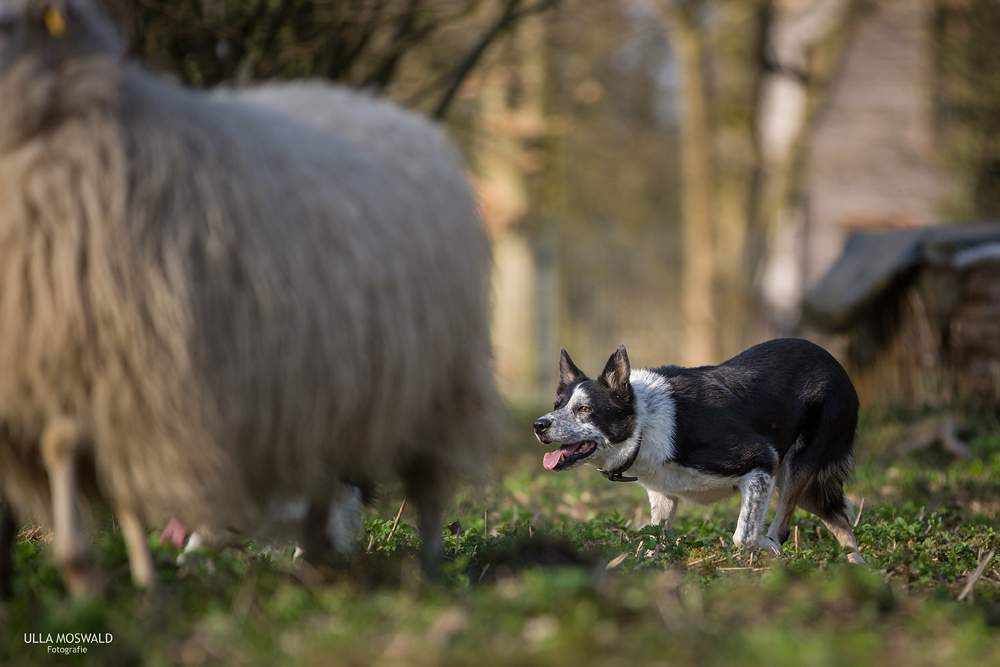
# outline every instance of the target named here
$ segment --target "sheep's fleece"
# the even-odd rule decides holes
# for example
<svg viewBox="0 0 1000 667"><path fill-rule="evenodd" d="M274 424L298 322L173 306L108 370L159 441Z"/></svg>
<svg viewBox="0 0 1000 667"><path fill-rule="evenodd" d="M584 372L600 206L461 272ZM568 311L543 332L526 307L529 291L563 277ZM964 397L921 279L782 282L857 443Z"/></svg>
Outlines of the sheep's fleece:
<svg viewBox="0 0 1000 667"><path fill-rule="evenodd" d="M437 128L395 107L346 92L329 92L330 114L303 114L301 124L240 92L235 100L212 98L162 80L123 58L120 42L109 22L86 0L0 0L0 15L17 19L15 30L0 37L0 277L0 488L21 514L46 515L49 491L59 541L61 494L78 492L62 461L92 460L98 484L116 509L156 518L172 511L189 527L250 529L273 502L300 499L325 508L344 483L365 485L399 478L418 505L428 554L435 557L442 509L454 477L482 477L493 446L498 402L489 359L489 245L468 184ZM62 29L51 21L52 6L61 13Z"/></svg>

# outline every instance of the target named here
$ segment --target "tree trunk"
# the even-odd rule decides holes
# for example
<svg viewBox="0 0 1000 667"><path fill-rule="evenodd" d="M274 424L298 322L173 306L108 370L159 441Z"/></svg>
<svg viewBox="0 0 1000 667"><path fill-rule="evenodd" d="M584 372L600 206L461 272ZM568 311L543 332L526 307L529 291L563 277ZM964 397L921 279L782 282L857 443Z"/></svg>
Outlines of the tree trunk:
<svg viewBox="0 0 1000 667"><path fill-rule="evenodd" d="M544 240L553 235L545 229L555 224L554 203L546 204L545 194L533 191L539 169L544 182L548 155L544 151L547 68L544 18L536 15L525 18L505 66L498 66L485 77L480 97L484 139L478 143L476 162L483 194L483 211L494 238L494 342L496 362L501 389L507 398L522 401L538 400L541 381L552 379L539 370L542 366L556 368L558 310L555 304L557 293L557 266L552 252L539 254L536 233ZM530 202L540 200L542 205L541 220L529 220ZM511 88L516 88L520 95L510 96ZM548 394L555 384L543 388Z"/></svg>
<svg viewBox="0 0 1000 667"><path fill-rule="evenodd" d="M808 56L818 44L844 24L851 0L814 0L803 2L775 0L764 46L764 71L757 108L757 134L760 162L754 201L752 242L748 268L759 278L762 301L772 325L781 333L787 333L796 322L804 277L801 273L801 212L794 207L795 178L803 147L802 137L810 115L810 84L817 76Z"/></svg>
<svg viewBox="0 0 1000 667"><path fill-rule="evenodd" d="M680 127L681 201L684 255L681 284L681 312L683 320L683 337L682 360L687 366L718 362L717 325L714 306L714 291L713 196L712 143L706 82L704 71L705 38L697 23L701 2L693 2L678 6L662 0L658 5L671 37L671 43L677 58L682 77Z"/></svg>

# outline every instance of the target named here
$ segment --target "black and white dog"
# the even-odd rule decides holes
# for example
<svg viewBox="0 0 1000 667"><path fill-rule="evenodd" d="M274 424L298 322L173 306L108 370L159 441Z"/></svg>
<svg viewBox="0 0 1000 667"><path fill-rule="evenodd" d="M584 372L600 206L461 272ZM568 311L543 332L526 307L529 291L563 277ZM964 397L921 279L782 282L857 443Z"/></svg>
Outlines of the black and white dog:
<svg viewBox="0 0 1000 667"><path fill-rule="evenodd" d="M849 518L854 512L842 489L853 468L852 451L858 417L858 396L845 370L827 351L803 339L778 339L759 344L717 366L686 368L674 366L631 370L624 345L618 348L597 380L591 380L577 368L563 348L560 359L560 381L554 410L534 422L535 435L543 444L558 443L560 448L544 455L543 467L561 472L590 462L612 481L638 481L648 492L653 522L671 526L678 498L705 505L741 491L742 505L733 541L736 546L768 548L779 554L788 537L791 519L796 505L820 517L842 546L851 547L850 562L862 563ZM774 484L780 488L777 513L766 535L761 534Z"/></svg>

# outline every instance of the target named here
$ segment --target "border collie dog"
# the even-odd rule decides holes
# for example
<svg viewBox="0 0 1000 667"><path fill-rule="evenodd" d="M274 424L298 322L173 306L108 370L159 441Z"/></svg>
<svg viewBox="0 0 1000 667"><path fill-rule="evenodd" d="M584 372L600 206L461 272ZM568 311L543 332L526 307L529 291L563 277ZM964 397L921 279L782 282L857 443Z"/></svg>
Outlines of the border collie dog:
<svg viewBox="0 0 1000 667"><path fill-rule="evenodd" d="M617 349L598 378L593 381L577 368L564 348L560 355L560 378L555 409L534 422L535 436L544 444L558 443L559 448L543 455L544 468L561 472L589 462L612 481L638 481L648 492L653 523L671 526L678 499L707 505L740 491L742 504L733 542L738 546L769 549L778 554L787 538L796 505L820 517L841 545L851 548L849 562L862 563L850 522L853 510L843 493L843 484L853 470L852 452L860 403L845 369L823 348L800 339L778 339L759 344L719 365L694 368L668 366L652 369L631 369L624 345ZM765 536L762 530L774 485L779 487L778 511Z"/></svg>

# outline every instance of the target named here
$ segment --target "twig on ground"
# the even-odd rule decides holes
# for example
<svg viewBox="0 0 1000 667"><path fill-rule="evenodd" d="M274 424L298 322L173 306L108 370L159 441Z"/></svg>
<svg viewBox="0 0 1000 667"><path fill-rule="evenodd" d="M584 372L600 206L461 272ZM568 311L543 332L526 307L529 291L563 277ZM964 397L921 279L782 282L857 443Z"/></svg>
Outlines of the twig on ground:
<svg viewBox="0 0 1000 667"><path fill-rule="evenodd" d="M613 569L617 567L627 558L628 554L627 552L621 554L613 559L606 565L605 569L609 570Z"/></svg>
<svg viewBox="0 0 1000 667"><path fill-rule="evenodd" d="M981 577L996 554L996 548L992 548L985 557L981 558L978 566L970 578L957 600L961 601L971 594L973 587L977 580Z"/></svg>
<svg viewBox="0 0 1000 667"><path fill-rule="evenodd" d="M401 515L406 505L407 498L405 495L398 511L391 529L389 533L386 538L386 544L391 539L395 532L399 523Z"/></svg>
<svg viewBox="0 0 1000 667"><path fill-rule="evenodd" d="M853 523L853 527L857 527L860 521L861 516L864 508L865 501L865 497L863 496L858 509L855 519Z"/></svg>
<svg viewBox="0 0 1000 667"><path fill-rule="evenodd" d="M724 568L718 568L719 572L744 571L748 571L759 572L771 569L769 567L726 567Z"/></svg>

